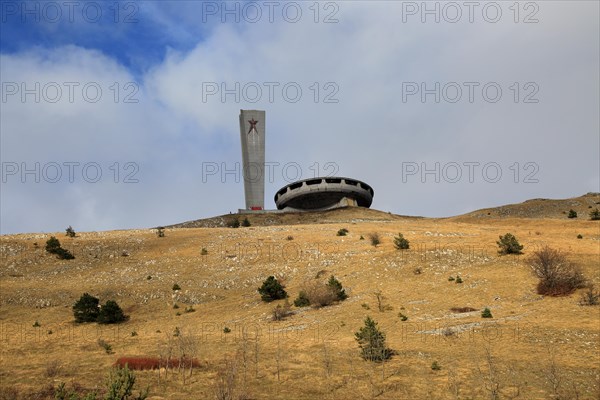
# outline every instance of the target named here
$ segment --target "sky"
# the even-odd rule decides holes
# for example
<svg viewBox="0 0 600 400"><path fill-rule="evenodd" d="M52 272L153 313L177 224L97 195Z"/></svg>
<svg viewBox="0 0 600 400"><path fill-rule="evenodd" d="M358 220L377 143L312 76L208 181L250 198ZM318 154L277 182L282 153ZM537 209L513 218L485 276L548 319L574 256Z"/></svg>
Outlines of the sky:
<svg viewBox="0 0 600 400"><path fill-rule="evenodd" d="M351 177L367 182L375 191L372 208L403 215L443 217L534 198L567 198L600 191L600 14L598 1L411 2L407 1L230 1L0 1L0 154L1 160L0 233L60 232L70 225L78 232L153 227L229 213L245 206L238 118L240 109L266 109L266 159L270 166L265 177L265 208L274 209L274 192L295 180L331 175Z"/></svg>

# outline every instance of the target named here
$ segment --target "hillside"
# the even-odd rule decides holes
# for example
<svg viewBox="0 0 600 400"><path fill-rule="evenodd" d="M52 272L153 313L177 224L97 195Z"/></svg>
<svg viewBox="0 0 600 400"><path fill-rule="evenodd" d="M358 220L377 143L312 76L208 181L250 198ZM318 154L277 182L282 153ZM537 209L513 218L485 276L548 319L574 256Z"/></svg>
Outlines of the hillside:
<svg viewBox="0 0 600 400"><path fill-rule="evenodd" d="M456 219L479 218L489 219L514 217L517 218L566 218L570 209L577 212L580 217L587 218L590 211L595 208L600 208L600 193L588 193L582 196L574 198L555 200L557 199L533 199L517 204L513 204L492 208L478 210L456 217Z"/></svg>
<svg viewBox="0 0 600 400"><path fill-rule="evenodd" d="M227 227L227 223L236 218L241 221L244 217L248 216L252 221L254 226L274 226L283 225L288 226L302 224L323 224L345 222L349 223L362 222L392 222L407 218L421 218L415 217L401 216L372 209L368 209L356 207L346 207L331 210L307 213L297 212L271 212L247 214L227 214L215 217L184 222L167 226L167 228L204 228Z"/></svg>
<svg viewBox="0 0 600 400"><path fill-rule="evenodd" d="M575 210L581 218L587 218L590 211L595 208L600 208L600 193L588 193L582 196L566 199L533 199L520 203L478 210L450 218L456 221L476 221L476 219L493 219L514 217L519 218L554 218L565 219L570 209ZM335 223L376 222L395 222L409 218L422 218L422 217L398 215L377 210L353 207L348 207L339 209L309 213L287 212L258 213L250 215L254 226L263 226ZM204 228L227 227L227 223L236 218L243 219L245 215L231 214L225 214L220 216L189 221L166 226L168 228Z"/></svg>
<svg viewBox="0 0 600 400"><path fill-rule="evenodd" d="M217 390L226 386L249 399L339 399L362 398L395 399L489 399L491 387L498 387L500 398L547 399L559 394L563 398L598 399L600 394L600 319L598 307L578 305L582 289L572 295L554 298L536 294L536 280L525 263L526 257L545 244L559 249L581 267L586 277L599 288L600 222L587 219L588 206L599 200L595 194L567 200L536 200L444 219L404 217L373 210L350 208L315 214L249 214L251 227L237 229L222 227L229 215L171 226L160 239L154 229L101 232L78 232L74 239L55 232L64 247L75 253L75 260L59 260L43 250L50 233L0 236L1 263L0 282L0 398L53 398L51 388L62 382L81 391L103 388L110 367L122 356L165 357L183 352L198 359L200 366L190 371L136 371L137 387L149 386L152 399L213 399ZM347 300L324 308L291 307L293 314L282 321L272 321L272 309L284 301L262 302L256 288L271 274L283 282L292 302L304 286L325 282L332 274L341 281L349 296ZM85 291L105 301L114 298L131 318L119 325L74 324L71 306ZM354 336L367 316L372 317L386 334L387 344L397 353L385 364L362 361ZM498 256L496 239L509 231L524 245L524 256ZM411 244L409 251L397 251L392 240L401 231ZM561 213L575 207L581 217L569 220ZM382 244L372 247L369 234L378 232ZM452 307L472 307L475 311L463 313L451 312ZM493 319L480 318L485 306L491 309ZM110 355L97 343L100 338L112 347ZM335 235L340 228L348 229L347 237ZM463 284L447 279L460 276ZM442 369L430 368L435 360ZM172 290L175 282L182 290Z"/></svg>

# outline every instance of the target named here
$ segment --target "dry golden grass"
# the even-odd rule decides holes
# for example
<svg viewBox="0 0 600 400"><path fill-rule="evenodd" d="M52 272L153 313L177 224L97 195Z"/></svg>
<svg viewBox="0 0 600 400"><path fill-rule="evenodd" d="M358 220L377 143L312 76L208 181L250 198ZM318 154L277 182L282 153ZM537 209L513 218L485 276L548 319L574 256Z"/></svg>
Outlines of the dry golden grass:
<svg viewBox="0 0 600 400"><path fill-rule="evenodd" d="M581 266L587 278L599 287L600 230L598 221L560 218L483 218L476 216L445 219L404 218L370 210L351 208L328 214L328 223L301 223L233 229L223 228L167 229L165 238L158 238L153 230L78 233L74 239L56 233L64 247L73 250L76 260L60 261L42 251L50 233L1 236L2 264L0 271L0 391L36 392L48 384L77 383L87 388L102 388L109 369L118 357L133 356L159 357L170 344L176 353L181 338L191 338L202 367L185 374L174 372L136 371L139 387L149 386L152 397L170 399L213 399L217 383L235 368L236 391L252 399L376 398L391 399L490 399L490 389L497 383L501 398L513 398L519 388L521 399L549 399L554 395L553 377L559 377L558 394L566 398L597 399L600 394L600 319L598 307L578 306L579 292L562 298L543 298L534 292L537 281L523 261L535 248L546 244L560 249ZM307 282L327 280L332 273L342 282L349 296L347 301L319 309L291 307L295 314L282 321L271 321L272 309L283 302L262 303L256 290L267 276L274 275L284 282L292 301ZM74 324L71 307L84 291L99 297L102 302L114 298L132 318L121 325ZM354 335L369 314L387 335L388 345L398 353L385 364L372 364L361 360ZM525 246L523 256L497 256L496 239L509 231ZM411 242L409 251L395 251L392 238L400 232ZM380 313L374 293L380 290L391 309ZM383 243L373 248L367 234L378 231ZM100 338L112 345L113 354L108 354L96 343ZM472 307L479 311L456 314L451 307ZM479 312L489 306L494 319L482 319ZM350 230L346 237L335 236L340 227ZM435 360L442 368L436 372L430 368ZM462 285L447 279L460 275ZM398 316L399 312L409 317L403 323ZM172 336L177 326L181 336ZM195 312L184 312L192 304ZM182 290L172 291L175 282ZM422 274L412 272L420 266Z"/></svg>

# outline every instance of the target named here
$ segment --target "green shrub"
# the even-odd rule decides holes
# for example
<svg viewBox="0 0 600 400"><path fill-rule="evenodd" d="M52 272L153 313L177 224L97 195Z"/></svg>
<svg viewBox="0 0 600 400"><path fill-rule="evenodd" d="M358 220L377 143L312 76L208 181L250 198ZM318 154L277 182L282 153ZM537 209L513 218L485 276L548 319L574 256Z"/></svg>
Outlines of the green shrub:
<svg viewBox="0 0 600 400"><path fill-rule="evenodd" d="M577 212L575 210L571 209L570 209L568 213L568 218L577 218Z"/></svg>
<svg viewBox="0 0 600 400"><path fill-rule="evenodd" d="M577 239L581 239L584 237L580 234L578 234L577 237Z"/></svg>
<svg viewBox="0 0 600 400"><path fill-rule="evenodd" d="M600 212L597 207L596 209L592 210L589 214L590 218L590 220L600 220Z"/></svg>
<svg viewBox="0 0 600 400"><path fill-rule="evenodd" d="M261 299L266 302L270 302L275 300L287 298L287 294L284 288L274 276L269 276L258 290L261 295Z"/></svg>
<svg viewBox="0 0 600 400"><path fill-rule="evenodd" d="M149 388L141 391L136 390L137 394L134 394L136 378L134 373L126 365L123 368L117 367L111 370L107 380L104 400L144 400L148 398ZM79 385L73 384L73 389L67 390L64 383L60 383L56 388L52 388L54 393L54 400L98 400L98 395L95 391L89 392L84 396L80 393L81 389Z"/></svg>
<svg viewBox="0 0 600 400"><path fill-rule="evenodd" d="M463 283L463 281L461 277L459 276L457 276L455 282L455 283L459 284Z"/></svg>
<svg viewBox="0 0 600 400"><path fill-rule="evenodd" d="M404 238L402 233L398 233L400 234L398 236L394 238L394 245L396 249L400 250L404 250L409 249L409 242L408 240Z"/></svg>
<svg viewBox="0 0 600 400"><path fill-rule="evenodd" d="M191 313L196 311L191 304L190 306L185 308L185 313Z"/></svg>
<svg viewBox="0 0 600 400"><path fill-rule="evenodd" d="M98 341L97 342L100 347L105 350L106 354L113 354L112 347L109 343L102 339L98 339Z"/></svg>
<svg viewBox="0 0 600 400"><path fill-rule="evenodd" d="M345 289L343 288L341 283L332 275L331 276L327 284L328 287L332 290L335 295L337 300L340 301L347 299L347 294L345 293Z"/></svg>
<svg viewBox="0 0 600 400"><path fill-rule="evenodd" d="M401 320L401 321L405 321L408 320L408 317L402 313L400 312L398 315Z"/></svg>
<svg viewBox="0 0 600 400"><path fill-rule="evenodd" d="M176 283L172 286L172 290L175 291L180 291L181 289L181 287Z"/></svg>
<svg viewBox="0 0 600 400"><path fill-rule="evenodd" d="M36 320L32 326L35 328L35 327L39 327L42 325Z"/></svg>
<svg viewBox="0 0 600 400"><path fill-rule="evenodd" d="M129 370L127 365L123 368L114 368L111 372L108 379L107 386L106 400L145 400L148 396L149 389L147 388L139 393L138 395L134 395L133 392L136 380L135 374Z"/></svg>
<svg viewBox="0 0 600 400"><path fill-rule="evenodd" d="M521 254L522 252L523 246L519 244L519 243L515 236L509 233L508 233L503 236L499 236L500 240L496 242L499 247L498 253L502 255L503 254Z"/></svg>
<svg viewBox="0 0 600 400"><path fill-rule="evenodd" d="M202 248L201 251L201 255L206 255L208 254L208 250L206 248Z"/></svg>
<svg viewBox="0 0 600 400"><path fill-rule="evenodd" d="M431 365L431 369L435 371L438 371L442 369L442 368L437 361L433 361L433 363Z"/></svg>
<svg viewBox="0 0 600 400"><path fill-rule="evenodd" d="M364 236L361 235L359 239L360 240L364 240Z"/></svg>
<svg viewBox="0 0 600 400"><path fill-rule="evenodd" d="M224 333L226 334L231 332L231 329L228 327L224 327L223 330Z"/></svg>
<svg viewBox="0 0 600 400"><path fill-rule="evenodd" d="M112 300L108 300L105 304L101 306L100 310L98 315L97 322L101 324L108 324L119 323L127 320L128 318L123 312L120 306L116 302Z"/></svg>
<svg viewBox="0 0 600 400"><path fill-rule="evenodd" d="M99 312L99 299L86 293L84 293L76 303L72 307L74 316L76 322L80 323L85 322L94 322L97 320Z"/></svg>
<svg viewBox="0 0 600 400"><path fill-rule="evenodd" d="M448 279L448 281L453 281L456 279L452 276L451 275Z"/></svg>
<svg viewBox="0 0 600 400"><path fill-rule="evenodd" d="M76 234L74 230L71 226L68 226L68 228L66 228L66 236L73 238L77 235Z"/></svg>
<svg viewBox="0 0 600 400"><path fill-rule="evenodd" d="M337 233L337 236L346 236L349 231L345 228L341 228L343 229L339 229Z"/></svg>
<svg viewBox="0 0 600 400"><path fill-rule="evenodd" d="M600 292L595 291L594 289L594 285L590 283L587 287L587 290L582 293L579 302L580 305L585 306L592 306L599 305L600 303Z"/></svg>
<svg viewBox="0 0 600 400"><path fill-rule="evenodd" d="M156 228L157 230L157 236L160 238L165 237L165 228L163 227L158 227Z"/></svg>
<svg viewBox="0 0 600 400"><path fill-rule="evenodd" d="M355 339L359 345L363 359L370 361L379 362L384 361L390 358L392 354L392 350L386 347L386 335L378 329L376 322L369 317L364 320L364 326L360 328L358 332L355 333Z"/></svg>
<svg viewBox="0 0 600 400"><path fill-rule="evenodd" d="M486 307L482 312L481 315L482 318L493 318L492 314L490 309Z"/></svg>
<svg viewBox="0 0 600 400"><path fill-rule="evenodd" d="M237 217L235 217L227 222L227 226L231 228L239 228L240 226L239 218Z"/></svg>
<svg viewBox="0 0 600 400"><path fill-rule="evenodd" d="M56 253L57 257L62 260L70 260L75 258L73 254L68 250L61 247L61 248L58 249Z"/></svg>
<svg viewBox="0 0 600 400"><path fill-rule="evenodd" d="M302 307L309 306L310 304L309 298L304 290L301 290L298 295L298 296L294 301L294 306L298 307Z"/></svg>
<svg viewBox="0 0 600 400"><path fill-rule="evenodd" d="M58 259L69 260L75 258L69 250L62 248L59 240L55 236L51 236L46 243L45 250L50 253L57 255Z"/></svg>
<svg viewBox="0 0 600 400"><path fill-rule="evenodd" d="M247 217L245 217L244 220L243 220L241 225L244 227L250 227L251 225L251 224Z"/></svg>

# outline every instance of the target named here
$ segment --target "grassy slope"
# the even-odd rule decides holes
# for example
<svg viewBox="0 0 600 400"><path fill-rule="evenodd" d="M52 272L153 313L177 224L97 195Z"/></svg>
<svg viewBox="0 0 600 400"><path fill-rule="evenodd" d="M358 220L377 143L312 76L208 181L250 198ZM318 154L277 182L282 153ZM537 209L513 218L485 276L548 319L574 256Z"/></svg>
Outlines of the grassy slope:
<svg viewBox="0 0 600 400"><path fill-rule="evenodd" d="M599 287L600 223L568 218L485 218L475 215L446 219L406 218L352 208L329 214L329 224L298 220L284 224L235 229L221 228L167 229L165 238L158 238L151 229L80 234L73 240L56 233L64 247L75 250L76 260L58 261L41 250L49 235L39 234L10 235L1 237L2 255L0 313L0 391L10 387L25 393L58 382L76 382L88 388L101 387L109 368L118 356L159 355L159 347L169 341L175 328L198 340L198 358L205 364L183 383L181 375L170 375L159 383L157 371L138 372L139 384L150 385L153 396L172 399L211 398L217 373L225 364L224 360L238 354L238 380L246 376L246 390L252 398L308 399L313 398L455 398L450 389L460 381L460 398L482 398L487 395L484 376L489 378L484 349L490 348L502 394L508 396L521 384L521 398L546 399L552 392L548 371L553 356L562 380L559 390L566 394L578 390L580 398L595 399L600 393L600 320L597 307L579 307L577 294L562 298L543 298L535 293L535 281L520 256L497 256L495 240L507 231L516 235L528 254L544 243L561 249L582 266L587 276ZM344 303L317 310L303 307L285 321L271 322L270 317L274 304L262 303L255 289L271 273L284 281L292 300L305 282L314 280L320 272L322 282L333 273L347 289L349 297ZM73 325L71 305L85 290L105 300L115 298L132 318L120 326ZM378 321L396 355L383 366L361 361L353 337L367 314ZM495 318L483 321L479 312L455 315L448 310L454 306L489 307ZM411 250L401 253L393 248L392 239L400 231L411 241ZM381 291L392 310L379 312L373 292ZM57 376L46 376L47 366L57 359L62 366ZM115 354L108 355L96 344L99 337L111 344ZM383 243L375 248L369 244L368 233L379 232ZM243 326L251 338L258 332L259 342L241 340ZM347 237L336 237L336 231L344 226L350 231ZM448 327L459 333L448 337L439 332ZM434 359L443 367L439 372L430 370ZM464 284L447 281L460 273ZM178 294L170 290L175 282L183 288ZM184 313L185 306L193 304L196 312ZM408 315L408 321L401 322L397 313ZM225 325L233 331L227 335L221 331ZM246 353L246 369L241 360ZM419 266L422 274L412 273ZM42 327L31 327L36 320Z"/></svg>

